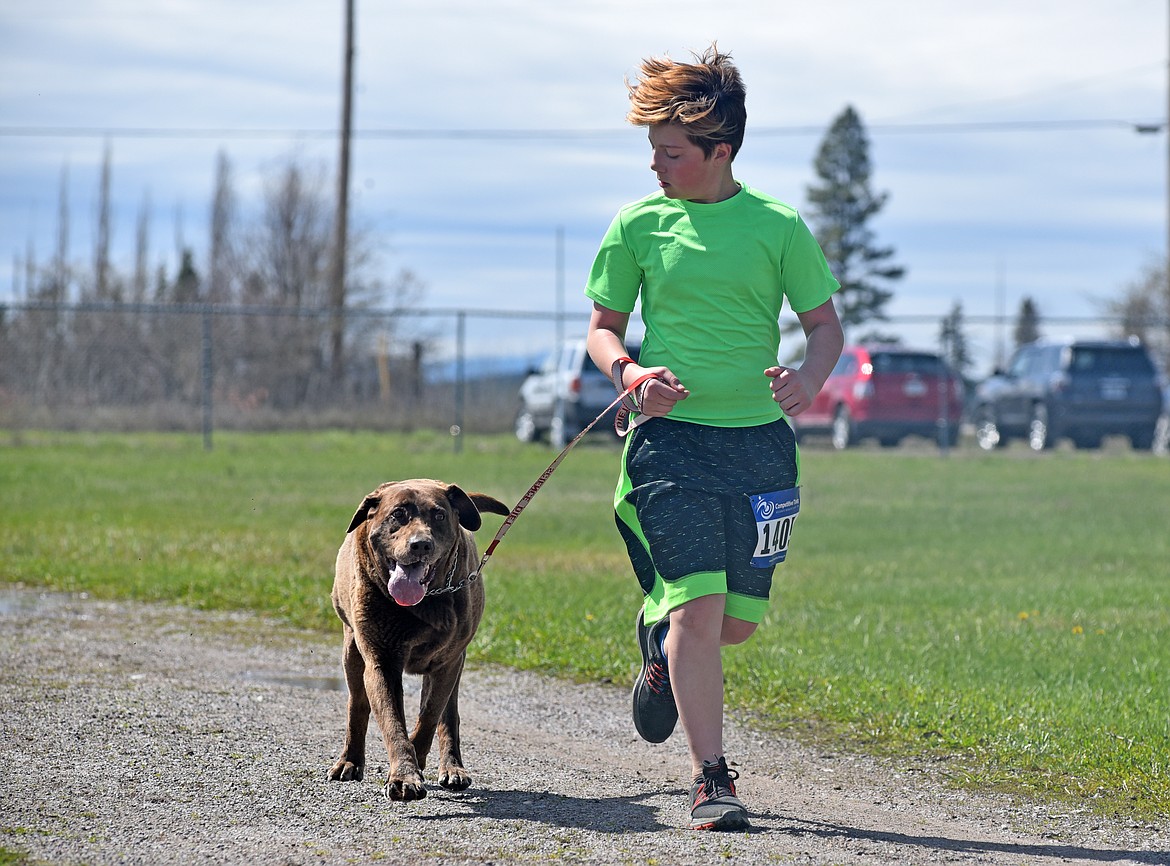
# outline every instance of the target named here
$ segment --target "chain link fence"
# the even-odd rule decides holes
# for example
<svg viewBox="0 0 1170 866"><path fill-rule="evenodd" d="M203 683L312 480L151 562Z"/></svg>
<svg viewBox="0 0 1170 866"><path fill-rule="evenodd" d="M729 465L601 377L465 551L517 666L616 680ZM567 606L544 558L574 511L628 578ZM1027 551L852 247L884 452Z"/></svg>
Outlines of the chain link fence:
<svg viewBox="0 0 1170 866"><path fill-rule="evenodd" d="M586 315L458 309L345 310L339 320L335 310L215 305L23 302L0 304L0 428L201 432L208 448L214 431L335 428L396 430L435 429L488 434L512 430L521 381L562 338L584 334ZM979 379L1010 352L1012 323L996 317L969 317L963 323L964 342L975 364L969 375ZM943 319L935 316L892 317L879 325L913 347L940 350ZM1046 335L1115 336L1118 323L1103 319L1045 319ZM335 326L344 328L344 360L331 357L331 335Z"/></svg>
<svg viewBox="0 0 1170 866"><path fill-rule="evenodd" d="M26 302L0 305L0 428L22 429L202 431L209 446L214 429L249 430L339 428L403 430L460 428L489 433L511 429L520 385L526 373L556 341L554 314L456 310L347 310L342 317L347 352L340 366L330 355L331 332L338 320L332 310L208 305Z"/></svg>

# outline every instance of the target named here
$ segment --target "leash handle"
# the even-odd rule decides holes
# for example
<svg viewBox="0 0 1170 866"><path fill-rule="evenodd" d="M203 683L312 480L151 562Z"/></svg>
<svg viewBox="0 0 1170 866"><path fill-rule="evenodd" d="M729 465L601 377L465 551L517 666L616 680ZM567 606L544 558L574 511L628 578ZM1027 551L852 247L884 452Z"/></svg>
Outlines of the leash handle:
<svg viewBox="0 0 1170 866"><path fill-rule="evenodd" d="M622 379L625 365L635 363L633 359L626 356L625 355L614 360L611 370L611 379L616 388L619 393L623 391ZM622 407L634 411L640 411L639 402L634 392L630 391L622 398ZM615 424L615 429L619 429L620 436L620 430L619 426Z"/></svg>
<svg viewBox="0 0 1170 866"><path fill-rule="evenodd" d="M485 551L475 571L475 575L481 575L486 564L503 538L521 513L571 450L608 412L629 396L644 383L656 377L653 373L647 373L639 377L581 431L568 443L547 468L530 487L505 519Z"/></svg>

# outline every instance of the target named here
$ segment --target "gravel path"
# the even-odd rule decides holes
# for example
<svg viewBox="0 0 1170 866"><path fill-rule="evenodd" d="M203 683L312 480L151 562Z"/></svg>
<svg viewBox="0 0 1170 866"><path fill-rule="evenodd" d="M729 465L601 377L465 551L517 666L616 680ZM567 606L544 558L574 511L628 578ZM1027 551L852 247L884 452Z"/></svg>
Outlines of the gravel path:
<svg viewBox="0 0 1170 866"><path fill-rule="evenodd" d="M1112 825L1081 814L946 790L932 779L937 768L830 754L732 725L727 752L741 767L739 789L752 814L754 829L746 834L696 833L683 829L685 748L679 735L660 747L641 742L631 728L626 691L604 686L583 686L486 667L466 673L462 695L464 756L474 781L471 790L455 795L433 785L424 801L393 804L379 796L386 757L375 725L371 724L371 768L364 783L327 783L324 773L340 749L345 698L340 679L339 640L329 641L250 616L96 601L0 586L0 655L4 660L0 697L0 849L27 853L30 862L61 864L499 864L560 862L600 864L758 863L775 864L1061 863L1169 864L1170 831L1136 824Z"/></svg>

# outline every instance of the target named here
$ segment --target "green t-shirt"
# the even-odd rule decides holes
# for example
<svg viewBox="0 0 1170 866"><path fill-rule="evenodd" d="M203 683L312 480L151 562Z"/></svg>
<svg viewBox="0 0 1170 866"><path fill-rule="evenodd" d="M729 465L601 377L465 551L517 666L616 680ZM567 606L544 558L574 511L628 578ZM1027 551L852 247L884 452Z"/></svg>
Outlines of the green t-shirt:
<svg viewBox="0 0 1170 866"><path fill-rule="evenodd" d="M592 268L584 294L596 303L619 312L632 313L639 298L646 331L638 363L671 368L691 394L671 411L672 419L716 426L741 427L768 423L783 416L763 371L777 363L780 335L778 319L785 296L794 312L805 312L823 304L839 288L814 237L793 207L743 185L739 194L709 205L669 199L660 192L623 207L609 226Z"/></svg>

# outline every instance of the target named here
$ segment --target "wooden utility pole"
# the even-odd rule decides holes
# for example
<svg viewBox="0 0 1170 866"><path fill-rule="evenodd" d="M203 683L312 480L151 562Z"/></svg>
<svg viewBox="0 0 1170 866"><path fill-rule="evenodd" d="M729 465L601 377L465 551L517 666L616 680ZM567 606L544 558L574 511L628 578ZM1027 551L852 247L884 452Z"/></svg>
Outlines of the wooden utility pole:
<svg viewBox="0 0 1170 866"><path fill-rule="evenodd" d="M355 0L346 0L344 67L336 216L330 294L332 311L331 324L331 375L335 384L341 383L344 373L344 311L346 299L346 253L347 249L349 180L352 121L352 106L354 43L354 12Z"/></svg>

